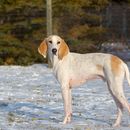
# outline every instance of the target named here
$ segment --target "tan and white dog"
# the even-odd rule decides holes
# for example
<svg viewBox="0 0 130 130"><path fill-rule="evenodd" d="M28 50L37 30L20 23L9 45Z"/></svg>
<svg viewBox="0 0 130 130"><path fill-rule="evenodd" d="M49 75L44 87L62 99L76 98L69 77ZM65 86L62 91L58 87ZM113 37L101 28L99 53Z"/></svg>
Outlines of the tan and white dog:
<svg viewBox="0 0 130 130"><path fill-rule="evenodd" d="M67 45L63 39L56 35L51 35L43 41L40 45L38 49L39 53L45 57L48 53L49 59L50 59L53 66L53 71L57 79L61 85L62 94L64 102L65 117L63 123L65 124L70 122L71 121L72 109L72 105L71 88L74 86L78 86L84 83L88 80L89 80L100 77L101 78L107 83L108 87L108 89L114 100L117 106L118 110L117 118L114 124L114 126L118 126L120 125L123 109L124 108L126 108L129 112L130 114L130 106L125 96L124 97L123 86L123 82L125 75L130 86L129 71L127 65L120 59L117 57L110 54L99 53L81 54L75 53L71 53Z"/></svg>

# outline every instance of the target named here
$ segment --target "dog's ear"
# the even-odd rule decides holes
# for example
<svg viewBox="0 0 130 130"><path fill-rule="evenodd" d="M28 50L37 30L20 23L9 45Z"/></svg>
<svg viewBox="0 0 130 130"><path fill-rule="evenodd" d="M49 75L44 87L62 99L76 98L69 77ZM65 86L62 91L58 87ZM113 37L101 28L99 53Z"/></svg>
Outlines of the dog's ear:
<svg viewBox="0 0 130 130"><path fill-rule="evenodd" d="M42 42L38 48L38 52L45 58L46 58L47 52L47 46L46 39L43 41Z"/></svg>
<svg viewBox="0 0 130 130"><path fill-rule="evenodd" d="M58 51L58 57L61 61L65 55L66 56L69 52L69 47L68 46L63 39L62 39L59 50Z"/></svg>

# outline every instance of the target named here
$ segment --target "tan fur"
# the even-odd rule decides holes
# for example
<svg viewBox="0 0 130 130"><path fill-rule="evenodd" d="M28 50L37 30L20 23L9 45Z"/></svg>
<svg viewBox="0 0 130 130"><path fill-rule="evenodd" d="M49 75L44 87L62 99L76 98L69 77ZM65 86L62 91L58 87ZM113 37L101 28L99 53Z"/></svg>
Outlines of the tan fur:
<svg viewBox="0 0 130 130"><path fill-rule="evenodd" d="M45 39L40 45L38 49L38 52L45 57L46 57L47 49L47 45Z"/></svg>
<svg viewBox="0 0 130 130"><path fill-rule="evenodd" d="M102 71L103 70L103 66L102 66L98 64L96 66L99 71Z"/></svg>
<svg viewBox="0 0 130 130"><path fill-rule="evenodd" d="M118 75L120 72L121 61L118 57L114 56L111 56L111 65L112 73L113 71L114 75Z"/></svg>
<svg viewBox="0 0 130 130"><path fill-rule="evenodd" d="M58 57L61 61L63 58L63 57L67 55L69 51L69 49L67 45L64 41L63 39L60 45L60 47L58 53Z"/></svg>

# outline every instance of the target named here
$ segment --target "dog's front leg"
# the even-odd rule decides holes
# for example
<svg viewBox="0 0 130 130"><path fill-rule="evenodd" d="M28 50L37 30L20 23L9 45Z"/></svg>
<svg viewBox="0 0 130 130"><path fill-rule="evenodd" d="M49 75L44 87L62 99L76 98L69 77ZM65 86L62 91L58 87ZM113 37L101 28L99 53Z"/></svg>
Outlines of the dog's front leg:
<svg viewBox="0 0 130 130"><path fill-rule="evenodd" d="M68 86L64 86L63 88L62 86L62 96L64 101L64 105L65 117L63 123L64 124L71 122L72 110L72 103L71 99L72 101L71 94L71 90Z"/></svg>

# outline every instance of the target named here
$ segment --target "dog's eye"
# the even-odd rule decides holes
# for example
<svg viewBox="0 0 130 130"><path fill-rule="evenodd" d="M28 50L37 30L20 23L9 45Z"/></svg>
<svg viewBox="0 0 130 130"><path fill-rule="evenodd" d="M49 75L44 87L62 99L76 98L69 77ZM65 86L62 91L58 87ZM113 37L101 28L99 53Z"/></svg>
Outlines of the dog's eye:
<svg viewBox="0 0 130 130"><path fill-rule="evenodd" d="M48 42L52 44L52 41L50 41Z"/></svg>
<svg viewBox="0 0 130 130"><path fill-rule="evenodd" d="M57 44L60 44L60 41L58 41Z"/></svg>

